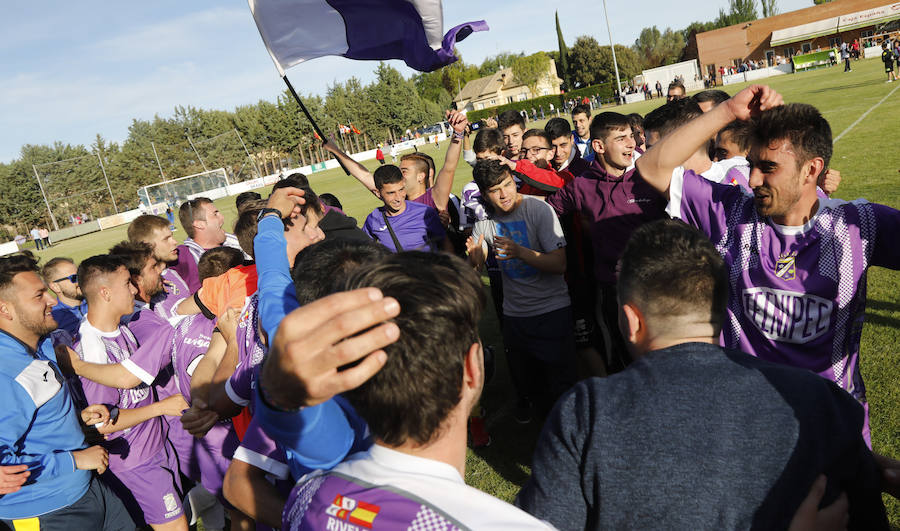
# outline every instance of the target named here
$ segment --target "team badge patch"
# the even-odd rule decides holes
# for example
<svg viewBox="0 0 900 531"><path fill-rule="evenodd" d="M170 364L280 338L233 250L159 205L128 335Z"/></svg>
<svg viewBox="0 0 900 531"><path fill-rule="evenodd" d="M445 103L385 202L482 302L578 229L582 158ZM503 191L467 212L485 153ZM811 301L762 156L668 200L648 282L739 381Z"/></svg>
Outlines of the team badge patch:
<svg viewBox="0 0 900 531"><path fill-rule="evenodd" d="M378 505L371 504L353 499L342 495L336 495L335 499L325 512L333 517L367 529L371 529L380 509Z"/></svg>
<svg viewBox="0 0 900 531"><path fill-rule="evenodd" d="M775 275L783 280L794 280L796 277L795 256L786 256L778 259L775 265Z"/></svg>

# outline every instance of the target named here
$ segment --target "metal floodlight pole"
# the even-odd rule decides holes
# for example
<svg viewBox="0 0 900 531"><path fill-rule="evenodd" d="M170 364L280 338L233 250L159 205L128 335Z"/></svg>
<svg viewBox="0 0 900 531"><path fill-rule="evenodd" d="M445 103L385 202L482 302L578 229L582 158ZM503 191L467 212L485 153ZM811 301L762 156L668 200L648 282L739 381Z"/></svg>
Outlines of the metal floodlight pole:
<svg viewBox="0 0 900 531"><path fill-rule="evenodd" d="M194 152L201 164L204 170L205 171L209 171L203 160L197 151L196 148L193 143L191 138L187 133L186 136Z"/></svg>
<svg viewBox="0 0 900 531"><path fill-rule="evenodd" d="M246 154L256 170L259 178L263 177L263 176L258 167L254 158L250 156L249 152L239 132L235 127L233 130L237 135L242 146ZM299 116L298 119L299 122Z"/></svg>
<svg viewBox="0 0 900 531"><path fill-rule="evenodd" d="M608 32L613 60L616 79L616 87L619 92L620 98L622 88L620 80L615 51L612 37L607 9L606 4L606 0L603 0L604 15L605 15Z"/></svg>
<svg viewBox="0 0 900 531"><path fill-rule="evenodd" d="M97 156L106 184L108 190L113 203L114 209L117 215L119 212L117 206L116 201L112 192L104 166L98 150Z"/></svg>
<svg viewBox="0 0 900 531"><path fill-rule="evenodd" d="M50 207L47 197L38 173L34 164L31 164L40 189L41 193L55 230L59 230L59 227Z"/></svg>
<svg viewBox="0 0 900 531"><path fill-rule="evenodd" d="M161 177L165 183L167 180L162 169L160 162L154 142L151 141L151 145L160 173Z"/></svg>

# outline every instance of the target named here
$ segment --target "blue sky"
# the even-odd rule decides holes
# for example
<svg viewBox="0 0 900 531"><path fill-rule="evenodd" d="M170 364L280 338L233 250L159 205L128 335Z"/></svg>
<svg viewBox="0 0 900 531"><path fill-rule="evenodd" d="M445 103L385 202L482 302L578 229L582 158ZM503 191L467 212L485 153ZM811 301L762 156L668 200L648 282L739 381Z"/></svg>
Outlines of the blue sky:
<svg viewBox="0 0 900 531"><path fill-rule="evenodd" d="M274 100L284 87L263 45L245 1L217 2L207 0L138 2L63 1L7 2L0 25L0 153L0 161L8 162L17 157L23 144L49 144L56 140L66 143L90 145L97 133L109 140L122 141L132 120L170 115L176 105L229 109L261 99ZM469 20L485 19L491 27L490 32L474 34L458 46L466 62L480 63L485 57L504 51L554 50L557 46L552 9L554 5L571 6L559 12L563 33L570 47L578 35L592 35L602 43L609 42L601 2L592 1L557 3L535 0L485 2L481 0L452 0L444 2L445 28ZM608 1L614 42L631 45L644 26L681 28L695 20L711 20L728 0L705 2L674 2L670 0ZM355 76L368 83L376 64L329 57L314 60L288 71L288 76L300 93L323 93L329 84ZM778 0L781 12L812 6L812 0ZM402 62L392 61L406 75L413 73Z"/></svg>

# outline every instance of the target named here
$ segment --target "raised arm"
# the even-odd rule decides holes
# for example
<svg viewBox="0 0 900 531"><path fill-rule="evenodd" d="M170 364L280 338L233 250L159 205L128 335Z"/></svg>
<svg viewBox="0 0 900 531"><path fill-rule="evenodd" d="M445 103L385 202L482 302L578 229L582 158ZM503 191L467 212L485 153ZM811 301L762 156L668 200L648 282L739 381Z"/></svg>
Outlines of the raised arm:
<svg viewBox="0 0 900 531"><path fill-rule="evenodd" d="M435 205L439 211L446 211L452 187L454 177L462 150L462 141L468 122L464 114L454 110L448 112L447 117L453 131L450 144L447 151L444 165L436 176L435 182L431 192Z"/></svg>
<svg viewBox="0 0 900 531"><path fill-rule="evenodd" d="M730 99L718 105L710 111L680 127L655 144L637 160L636 165L641 177L663 195L667 197L673 171L685 161L722 128L734 120L747 120L763 111L784 104L781 95L765 85L752 85L739 92Z"/></svg>
<svg viewBox="0 0 900 531"><path fill-rule="evenodd" d="M334 141L328 140L322 145L325 149L333 154L349 171L351 175L355 178L372 193L375 194L376 190L372 173L364 166L360 163L352 158L341 150Z"/></svg>

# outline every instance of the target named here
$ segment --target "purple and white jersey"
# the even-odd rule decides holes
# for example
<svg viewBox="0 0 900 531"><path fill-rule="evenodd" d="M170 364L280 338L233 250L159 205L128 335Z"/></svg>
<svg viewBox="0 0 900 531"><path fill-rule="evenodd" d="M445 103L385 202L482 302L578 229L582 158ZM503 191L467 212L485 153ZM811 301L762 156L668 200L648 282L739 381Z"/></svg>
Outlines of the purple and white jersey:
<svg viewBox="0 0 900 531"><path fill-rule="evenodd" d="M213 426L203 438L198 439L190 435L182 426L179 417L167 417L169 428L168 436L176 449L181 470L192 479L201 482L205 488L221 498L222 485L229 460L222 456L223 447L234 448L237 444L236 436L233 432L230 421L220 422ZM177 387L187 402L191 403L191 378L194 371L207 352L216 323L199 313L187 317L180 322L175 329L172 347L172 360Z"/></svg>
<svg viewBox="0 0 900 531"><path fill-rule="evenodd" d="M255 417L250 423L239 446L234 453L233 458L245 462L265 471L269 480L278 487L282 494L288 495L293 485L290 481L290 469L287 461L287 457L282 447L269 437L259 424Z"/></svg>
<svg viewBox="0 0 900 531"><path fill-rule="evenodd" d="M480 199L481 195L480 190L475 181L471 181L464 186L462 190L462 205L468 224L473 224L477 221L481 221L487 219L487 213Z"/></svg>
<svg viewBox="0 0 900 531"><path fill-rule="evenodd" d="M721 161L713 162L711 167L706 171L701 174L706 179L716 183L742 187L747 191L752 192L749 183L749 164L745 157L734 157Z"/></svg>
<svg viewBox="0 0 900 531"><path fill-rule="evenodd" d="M451 530L481 529L504 530L554 529L550 525L499 499L466 485L456 469L447 463L403 453L374 444L368 451L353 454L329 472L318 471L305 475L296 485L286 503L282 517L282 530L362 530L366 529Z"/></svg>
<svg viewBox="0 0 900 531"><path fill-rule="evenodd" d="M251 400L256 377L256 368L262 361L268 349L263 342L259 331L258 294L254 294L248 300L239 318L236 333L236 337L238 344L238 365L233 374L225 384L225 391L229 398L236 404L240 406L249 406L252 414L253 408Z"/></svg>
<svg viewBox="0 0 900 531"><path fill-rule="evenodd" d="M215 327L215 321L207 318L201 314L186 316L175 328L170 348L172 355L172 362L178 389L187 402L191 403L191 377L198 364L206 354L210 344L213 331Z"/></svg>
<svg viewBox="0 0 900 531"><path fill-rule="evenodd" d="M176 270L172 268L166 268L161 274L164 291L153 297L151 301L151 306L153 310L173 325L177 324L184 316L178 315L174 308L182 301L192 295L187 283L183 280Z"/></svg>
<svg viewBox="0 0 900 531"><path fill-rule="evenodd" d="M859 371L859 348L866 298L866 274L869 267L875 265L896 269L900 267L900 248L894 240L900 229L900 211L861 200L850 202L834 199L820 199L817 213L802 227L780 226L758 214L752 197L740 187L714 184L689 171L676 169L671 180L669 209L672 215L698 228L709 236L728 266L730 288L727 318L722 335L724 346L741 350L764 359L810 370L834 381L861 402L865 403L865 391Z"/></svg>
<svg viewBox="0 0 900 531"><path fill-rule="evenodd" d="M139 348L127 362L123 362L123 366L147 385L156 384L161 389L160 394L161 398L167 397L178 392L173 376L172 365L173 338L175 331L166 319L150 309L146 307L135 313L132 317L127 326L139 344Z"/></svg>
<svg viewBox="0 0 900 531"><path fill-rule="evenodd" d="M163 450L164 435L162 421L158 416L129 428L108 435L109 439L101 444L109 451L109 469L115 473L132 468L146 461ZM79 339L74 348L81 359L93 363L119 363L127 367L132 363L131 358L138 350L138 343L129 329L120 325L115 332L103 332L93 327L85 318L79 329ZM104 404L122 409L131 409L148 406L153 403L154 399L148 384L143 383L132 389L116 389L98 384L85 378L80 378L85 398L89 404Z"/></svg>

